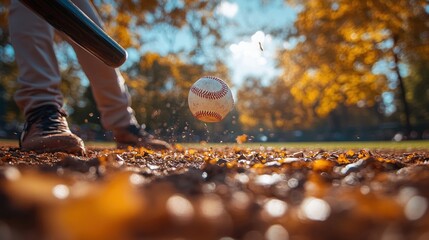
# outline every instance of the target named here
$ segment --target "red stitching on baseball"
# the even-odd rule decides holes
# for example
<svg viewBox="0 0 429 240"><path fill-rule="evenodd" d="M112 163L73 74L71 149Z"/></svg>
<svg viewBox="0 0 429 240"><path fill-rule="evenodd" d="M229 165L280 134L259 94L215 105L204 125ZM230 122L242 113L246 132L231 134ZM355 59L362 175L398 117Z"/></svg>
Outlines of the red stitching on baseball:
<svg viewBox="0 0 429 240"><path fill-rule="evenodd" d="M219 121L223 120L222 119L222 116L219 114L215 112L209 111L198 111L193 115L198 119L202 117L212 117L218 120Z"/></svg>
<svg viewBox="0 0 429 240"><path fill-rule="evenodd" d="M218 99L219 99L225 96L228 92L228 87L226 83L220 79L216 77L211 76L207 76L204 78L209 78L215 80L219 83L221 84L221 89L218 91L213 92L201 89L195 86L191 87L191 91L196 95L202 98L211 99L211 100Z"/></svg>

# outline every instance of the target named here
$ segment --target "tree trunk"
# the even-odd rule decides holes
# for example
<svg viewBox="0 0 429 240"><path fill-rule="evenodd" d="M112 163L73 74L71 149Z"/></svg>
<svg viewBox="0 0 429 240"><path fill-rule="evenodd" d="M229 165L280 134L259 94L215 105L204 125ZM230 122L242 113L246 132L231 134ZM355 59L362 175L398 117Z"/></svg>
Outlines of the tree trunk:
<svg viewBox="0 0 429 240"><path fill-rule="evenodd" d="M395 62L394 69L395 73L396 73L399 84L399 93L401 101L403 106L405 118L405 131L404 135L408 138L411 132L412 128L410 120L410 111L408 103L406 97L406 92L405 88L404 81L400 73L399 64L399 57L397 53L393 50L394 64ZM394 39L394 46L396 46L397 40L395 36Z"/></svg>

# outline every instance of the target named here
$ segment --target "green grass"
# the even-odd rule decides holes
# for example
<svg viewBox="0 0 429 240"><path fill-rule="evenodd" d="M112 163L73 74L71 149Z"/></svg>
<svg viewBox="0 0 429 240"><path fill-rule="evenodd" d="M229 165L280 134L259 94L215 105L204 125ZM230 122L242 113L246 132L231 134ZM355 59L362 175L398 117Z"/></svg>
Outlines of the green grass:
<svg viewBox="0 0 429 240"><path fill-rule="evenodd" d="M429 150L429 140L423 140L419 141L404 141L400 142L384 141L366 141L344 142L289 142L273 143L269 142L263 143L246 143L240 145L236 143L209 143L205 144L193 143L178 143L185 148L197 148L212 147L216 148L227 147L235 147L233 146L248 148L271 147L275 148L298 149L313 149L336 150L363 149L367 149L400 150L404 151L419 150ZM100 148L104 147L109 148L114 148L115 144L112 142L85 142L86 146ZM0 139L0 146L7 146L18 147L18 141L14 140L6 140Z"/></svg>
<svg viewBox="0 0 429 240"><path fill-rule="evenodd" d="M429 140L423 140L421 141L404 141L400 142L384 141L373 141L339 142L284 142L276 143L278 142L254 143L246 143L241 145L234 143L211 143L203 145L201 144L180 144L186 147L193 147L197 148L206 147L223 147L230 146L228 147L238 146L251 148L268 147L278 148L295 149L313 149L336 150L363 149L369 149L376 150L374 149L395 150L429 150Z"/></svg>

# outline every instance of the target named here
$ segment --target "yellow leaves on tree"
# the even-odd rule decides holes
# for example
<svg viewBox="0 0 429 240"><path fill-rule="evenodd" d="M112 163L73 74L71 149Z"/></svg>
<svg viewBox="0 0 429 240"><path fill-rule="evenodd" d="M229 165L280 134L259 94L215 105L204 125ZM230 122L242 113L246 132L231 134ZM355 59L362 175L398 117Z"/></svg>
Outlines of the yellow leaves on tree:
<svg viewBox="0 0 429 240"><path fill-rule="evenodd" d="M243 86L238 92L237 110L239 111L240 115L239 120L245 130L251 130L257 128L263 128L275 130L288 130L300 127L306 127L312 121L312 117L309 113L308 107L303 107L302 103L297 103L291 94L291 89L281 81L274 82L272 85L266 86L262 85L257 79L247 79Z"/></svg>
<svg viewBox="0 0 429 240"><path fill-rule="evenodd" d="M159 27L164 30L167 29L172 32L185 26L189 26L197 32L203 28L207 28L211 34L213 30L215 33L218 29L216 21L211 21L211 24L206 24L209 16L213 14L219 2L211 3L203 3L197 0L179 1L160 1L156 0L136 1L132 0L114 1L101 0L93 2L99 10L100 15L105 23L105 28L108 34L126 48L132 47L138 49L146 40L145 35L148 29L153 29ZM188 20L192 14L192 21Z"/></svg>
<svg viewBox="0 0 429 240"><path fill-rule="evenodd" d="M119 13L116 18L116 24L111 31L112 31L112 36L125 48L131 47L131 46L136 44L137 43L133 42L132 32L128 30L129 23L131 19L130 15L122 13Z"/></svg>
<svg viewBox="0 0 429 240"><path fill-rule="evenodd" d="M300 40L294 49L283 51L280 60L280 64L285 70L282 78L291 87L291 93L297 102L302 103L305 107L314 109L317 116L324 117L340 105L353 106L373 106L387 87L387 81L386 76L374 73L374 65L380 61L389 61L393 48L397 47L405 52L412 41L422 41L422 36L414 32L418 29L427 31L427 13L423 7L428 5L421 1L412 1L404 0L392 2L379 0L367 1L354 1L332 0L328 1L316 0L311 0L302 3L303 9L298 15L295 23L296 33L293 37ZM392 45L392 38L398 36L405 43L399 47ZM423 20L419 25L415 19ZM426 20L421 19L426 15ZM429 37L425 37L426 43Z"/></svg>

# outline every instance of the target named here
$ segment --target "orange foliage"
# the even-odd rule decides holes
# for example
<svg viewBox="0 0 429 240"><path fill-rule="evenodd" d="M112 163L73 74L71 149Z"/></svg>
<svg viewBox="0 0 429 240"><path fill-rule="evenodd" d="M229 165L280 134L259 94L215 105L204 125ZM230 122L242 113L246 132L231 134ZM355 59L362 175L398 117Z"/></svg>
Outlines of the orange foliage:
<svg viewBox="0 0 429 240"><path fill-rule="evenodd" d="M290 87L290 91L295 100L307 108L313 109L317 116L324 117L341 105L350 106L373 106L387 88L387 80L385 75L374 73L373 69L376 63L383 60L390 62L394 48L405 55L428 55L429 51L421 52L420 46L428 46L429 38L421 39L421 33L429 34L429 29L425 0L415 1L402 0L394 2L378 0L372 1L333 1L311 0L298 3L303 6L303 10L298 15L295 23L296 33L291 38L299 41L295 48L283 52L280 58L280 64L285 70L282 78ZM399 41L396 45L391 43L394 37ZM292 0L288 2L298 2Z"/></svg>

